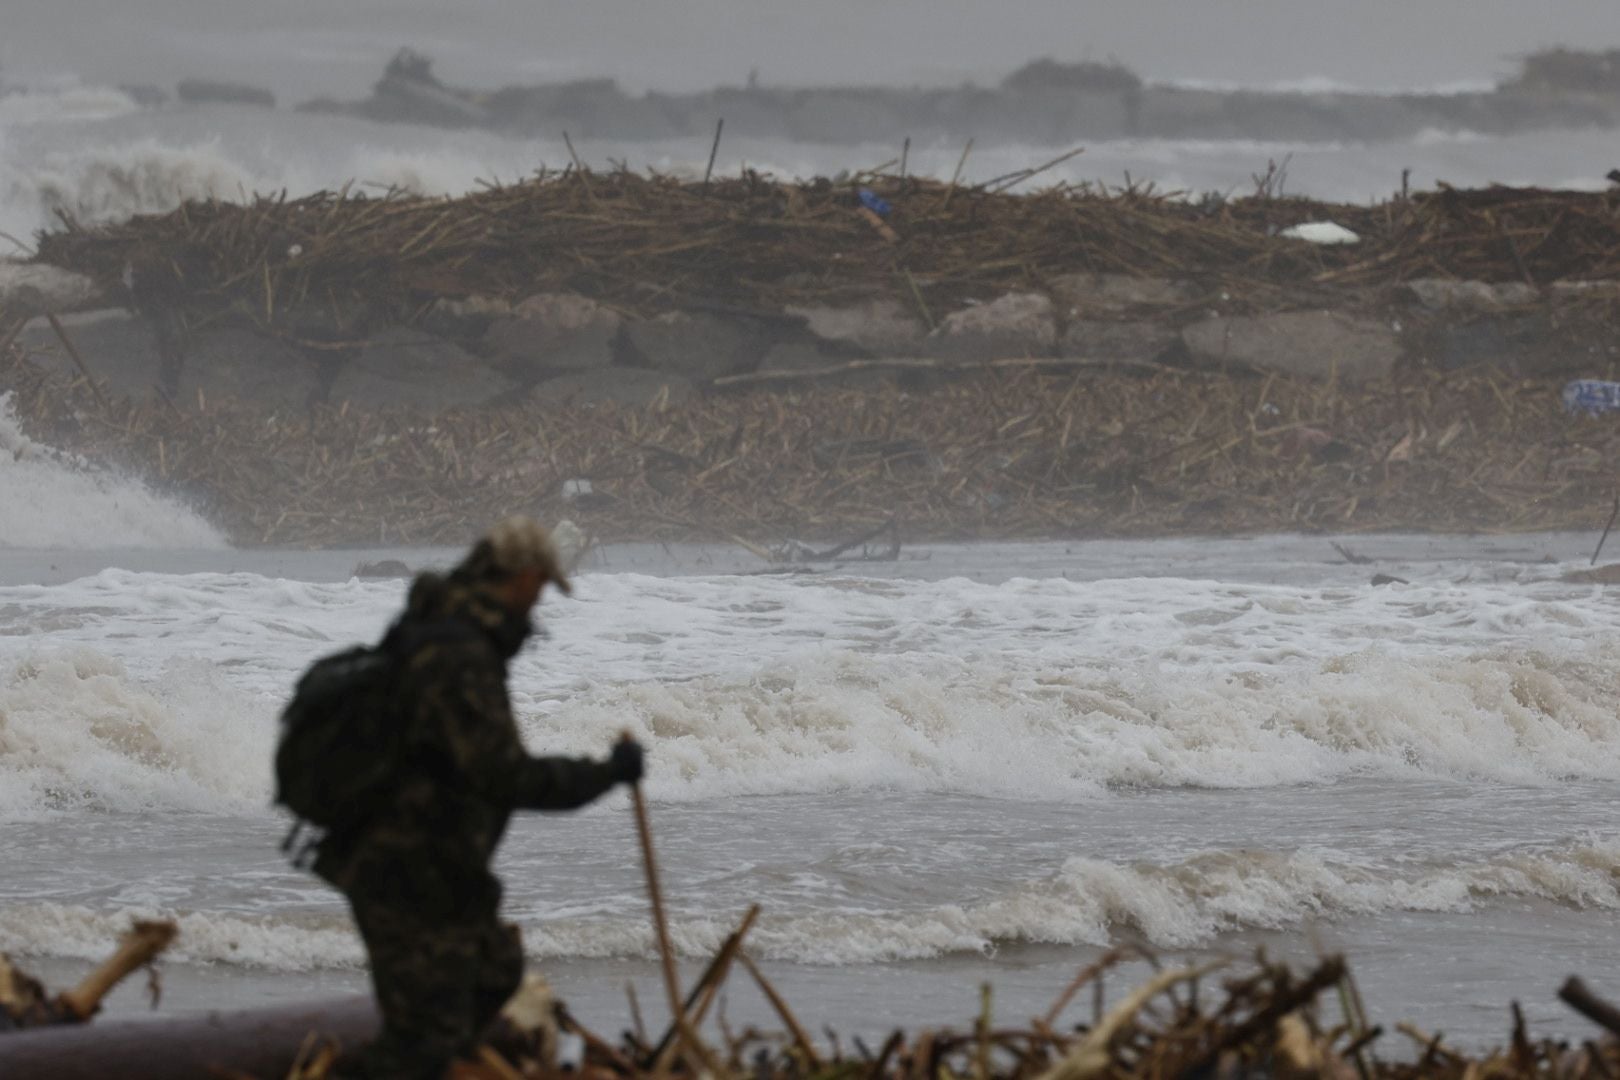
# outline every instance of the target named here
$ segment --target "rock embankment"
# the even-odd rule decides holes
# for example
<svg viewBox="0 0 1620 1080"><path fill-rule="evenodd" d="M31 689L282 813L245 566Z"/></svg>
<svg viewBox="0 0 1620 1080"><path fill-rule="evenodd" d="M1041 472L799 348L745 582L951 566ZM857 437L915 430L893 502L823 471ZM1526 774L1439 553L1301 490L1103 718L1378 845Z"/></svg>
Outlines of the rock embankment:
<svg viewBox="0 0 1620 1080"><path fill-rule="evenodd" d="M696 310L635 319L578 293L537 293L515 303L479 298L441 303L416 326L386 325L343 344L299 341L237 325L203 326L176 336L159 321L114 308L29 320L14 337L30 362L69 380L89 373L110 394L192 408L198 402L231 402L270 413L324 404L370 411L403 409L429 415L470 407L501 407L538 399L559 405L648 404L757 387L783 389L815 382L846 386L922 388L989 368L1250 371L1349 384L1368 383L1402 371L1492 371L1511 377L1605 377L1620 359L1611 313L1620 305L1620 283L1587 283L1545 290L1421 279L1346 303L1254 314L1228 314L1221 297L1190 281L1074 275L1053 280L1051 292L1011 293L943 314L933 327L894 300L796 307L770 314ZM1120 307L1119 296L1140 289L1135 301Z"/></svg>
<svg viewBox="0 0 1620 1080"><path fill-rule="evenodd" d="M109 392L178 403L230 399L273 410L322 405L429 412L524 402L641 404L806 380L923 386L981 367L1251 370L1356 384L1406 371L1492 370L1516 376L1602 376L1613 362L1620 265L1620 204L1605 194L1502 189L1424 194L1371 208L1263 198L1211 203L1066 189L1023 197L880 175L849 183L779 184L754 176L709 187L621 174L551 176L454 200L325 196L248 205L194 204L164 216L43 236L37 260L0 265L0 324L46 369L105 380Z"/></svg>

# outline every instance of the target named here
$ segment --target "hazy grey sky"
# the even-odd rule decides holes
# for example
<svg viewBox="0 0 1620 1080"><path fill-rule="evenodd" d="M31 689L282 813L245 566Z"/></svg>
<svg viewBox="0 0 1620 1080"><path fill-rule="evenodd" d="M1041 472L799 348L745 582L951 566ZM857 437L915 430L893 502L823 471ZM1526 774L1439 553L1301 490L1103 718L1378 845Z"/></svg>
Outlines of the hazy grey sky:
<svg viewBox="0 0 1620 1080"><path fill-rule="evenodd" d="M236 78L270 86L289 98L364 92L393 48L409 44L435 56L446 79L474 85L609 73L636 87L683 89L742 81L755 65L769 83L993 81L1031 57L1119 58L1150 77L1267 83L1322 77L1362 85L1422 86L1491 78L1511 67L1511 55L1541 46L1620 47L1620 0L1002 0L301 0L3 0L0 16L0 71L31 77L73 72L98 79L168 83L187 75Z"/></svg>

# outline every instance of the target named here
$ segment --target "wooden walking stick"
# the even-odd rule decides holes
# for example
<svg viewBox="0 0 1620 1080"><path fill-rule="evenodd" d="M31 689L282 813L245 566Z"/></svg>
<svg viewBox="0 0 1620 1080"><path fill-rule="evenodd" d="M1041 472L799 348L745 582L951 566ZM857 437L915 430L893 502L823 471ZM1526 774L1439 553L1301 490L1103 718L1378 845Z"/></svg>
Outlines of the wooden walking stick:
<svg viewBox="0 0 1620 1080"><path fill-rule="evenodd" d="M661 959L664 981L673 1023L687 1047L712 1074L721 1077L728 1075L710 1050L702 1043L688 1021L681 997L672 946L669 936L644 796L639 781L630 786L647 881L648 892ZM621 741L632 741L629 732L621 734Z"/></svg>

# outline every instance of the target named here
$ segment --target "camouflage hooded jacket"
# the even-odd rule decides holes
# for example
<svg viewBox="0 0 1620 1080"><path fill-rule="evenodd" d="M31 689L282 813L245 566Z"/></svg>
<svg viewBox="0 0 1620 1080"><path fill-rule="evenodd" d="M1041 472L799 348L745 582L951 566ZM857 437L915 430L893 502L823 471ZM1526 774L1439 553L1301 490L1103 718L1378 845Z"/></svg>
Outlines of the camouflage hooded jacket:
<svg viewBox="0 0 1620 1080"><path fill-rule="evenodd" d="M615 782L608 764L587 759L530 756L520 740L506 687L507 665L533 631L526 617L508 612L465 564L447 577L426 573L414 580L405 613L390 633L399 633L401 625L454 620L468 631L431 642L410 653L396 697L394 722L403 725L400 781L385 809L353 835L327 838L313 867L318 874L349 892L377 865L410 863L433 871L453 891L457 880L479 882L499 892L487 869L514 809L563 810L580 807L606 792Z"/></svg>

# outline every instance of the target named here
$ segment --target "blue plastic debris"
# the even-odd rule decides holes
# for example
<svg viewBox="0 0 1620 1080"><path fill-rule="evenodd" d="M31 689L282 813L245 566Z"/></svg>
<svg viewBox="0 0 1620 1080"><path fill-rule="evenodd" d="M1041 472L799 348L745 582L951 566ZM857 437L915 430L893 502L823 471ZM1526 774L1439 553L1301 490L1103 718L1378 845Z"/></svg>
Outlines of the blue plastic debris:
<svg viewBox="0 0 1620 1080"><path fill-rule="evenodd" d="M863 205L881 217L886 217L892 210L891 205L886 201L867 188L859 188L857 192L858 197Z"/></svg>
<svg viewBox="0 0 1620 1080"><path fill-rule="evenodd" d="M1569 382L1562 391L1562 399L1567 412L1584 412L1594 415L1605 412L1620 410L1620 382L1591 379L1582 379Z"/></svg>

